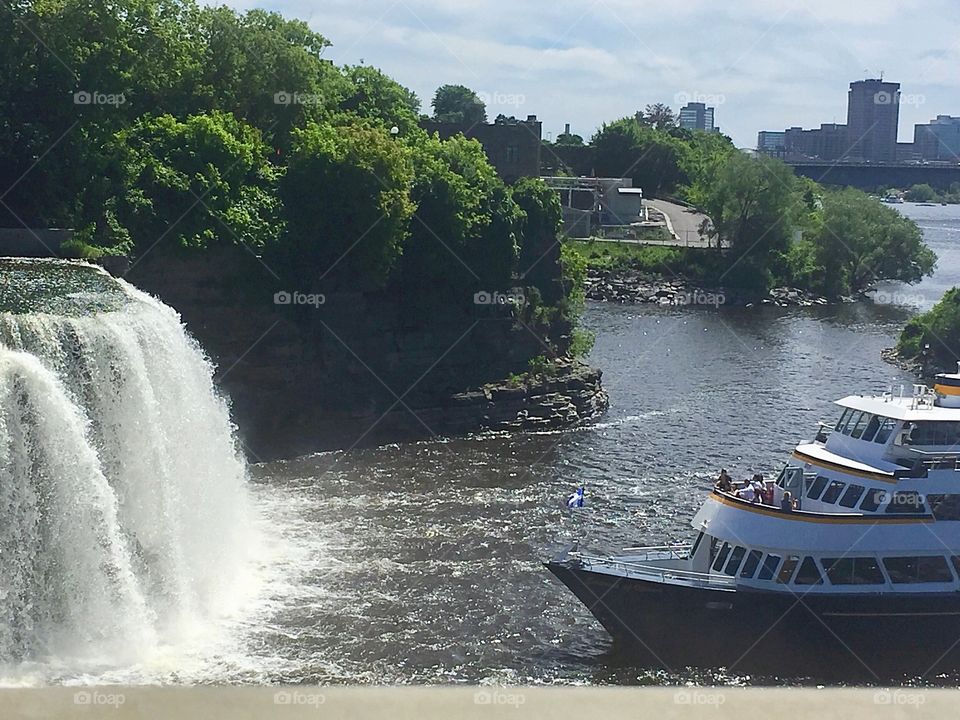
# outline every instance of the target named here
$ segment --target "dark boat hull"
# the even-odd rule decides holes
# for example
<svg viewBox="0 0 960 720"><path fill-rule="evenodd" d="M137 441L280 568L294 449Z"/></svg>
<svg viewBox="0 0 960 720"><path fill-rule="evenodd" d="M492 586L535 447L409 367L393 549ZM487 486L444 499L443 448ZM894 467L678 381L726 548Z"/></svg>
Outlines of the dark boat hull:
<svg viewBox="0 0 960 720"><path fill-rule="evenodd" d="M879 681L902 676L925 677L960 671L960 593L901 594L827 594L756 591L740 588L734 591L617 577L580 568L575 561L558 560L545 564L586 606L615 640L616 648L647 667L660 667L672 670L683 667L726 668L732 672L761 673L765 675L792 675L844 682Z"/></svg>

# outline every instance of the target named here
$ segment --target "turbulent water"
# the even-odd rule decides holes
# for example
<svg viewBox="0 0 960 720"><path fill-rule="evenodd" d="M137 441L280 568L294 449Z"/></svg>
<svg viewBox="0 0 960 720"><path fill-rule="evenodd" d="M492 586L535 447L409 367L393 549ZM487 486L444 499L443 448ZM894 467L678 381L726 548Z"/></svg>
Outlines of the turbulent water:
<svg viewBox="0 0 960 720"><path fill-rule="evenodd" d="M171 309L92 267L40 261L1 261L0 314L0 661L6 682L78 677L159 662L167 654L191 649L201 654L214 643L211 633L236 606L252 555L245 464L236 450L227 407L214 391L211 366Z"/></svg>
<svg viewBox="0 0 960 720"><path fill-rule="evenodd" d="M878 390L913 379L879 360L880 349L891 346L904 322L960 281L960 213L957 208L902 206L919 222L941 262L937 274L914 288L885 284L874 303L808 308L685 308L591 305L584 320L598 335L590 362L602 368L612 407L600 423L566 432L484 436L324 454L250 467L250 482L234 450L226 408L213 391L210 368L171 310L101 275L64 279L48 272L43 290L0 317L0 594L0 652L7 682L580 683L812 683L817 675L746 677L735 668L650 670L609 655L609 636L540 563L556 546L575 540L595 549L682 541L718 467L739 475L778 468L794 445L813 436L818 420L834 417L833 399L853 392ZM580 482L586 484L586 508L568 512L562 501ZM958 678L925 678L919 674L905 683L957 684ZM0 284L0 308L14 308L13 296Z"/></svg>

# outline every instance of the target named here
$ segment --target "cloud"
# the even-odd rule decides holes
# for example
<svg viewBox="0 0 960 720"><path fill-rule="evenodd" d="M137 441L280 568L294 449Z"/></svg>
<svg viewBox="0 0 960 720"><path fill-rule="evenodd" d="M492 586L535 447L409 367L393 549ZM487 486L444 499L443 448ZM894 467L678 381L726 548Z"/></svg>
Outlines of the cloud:
<svg viewBox="0 0 960 720"><path fill-rule="evenodd" d="M718 3L712 0L657 3L634 0L587 0L528 3L503 0L325 0L321 8L307 0L226 0L239 10L256 6L305 20L334 43L326 56L340 63L375 65L418 93L427 109L435 88L444 83L462 83L479 91L524 97L523 107L506 114L537 114L554 135L569 121L576 132L588 137L602 122L632 113L650 102L672 103L679 93L723 96L716 119L740 146L752 146L759 130L845 120L847 85L852 80L885 72L885 77L901 82L905 93L924 95L925 102L901 112L901 139L912 139L912 125L941 113L959 114L960 21L950 0L802 0L785 7L763 0Z"/></svg>

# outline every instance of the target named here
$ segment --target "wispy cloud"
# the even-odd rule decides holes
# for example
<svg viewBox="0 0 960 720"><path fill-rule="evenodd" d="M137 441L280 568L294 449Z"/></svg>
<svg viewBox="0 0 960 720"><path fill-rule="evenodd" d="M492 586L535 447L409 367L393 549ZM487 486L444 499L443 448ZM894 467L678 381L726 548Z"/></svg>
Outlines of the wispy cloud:
<svg viewBox="0 0 960 720"><path fill-rule="evenodd" d="M321 8L309 0L226 0L234 8L261 7L304 19L334 43L327 56L340 63L376 65L419 94L426 109L437 85L459 82L484 92L524 97L524 106L503 109L508 114L538 114L547 132L558 133L566 121L586 137L603 121L630 114L647 103L661 101L675 106L678 95L699 93L722 97L716 119L741 147L754 145L757 130L844 120L848 81L881 73L903 84L903 91L924 100L901 109L901 140L912 139L912 125L942 113L960 114L960 19L951 0L800 0L785 7L765 0L742 0L736 3L695 0L669 4L623 0L586 0L523 4L512 0L398 0L325 0Z"/></svg>

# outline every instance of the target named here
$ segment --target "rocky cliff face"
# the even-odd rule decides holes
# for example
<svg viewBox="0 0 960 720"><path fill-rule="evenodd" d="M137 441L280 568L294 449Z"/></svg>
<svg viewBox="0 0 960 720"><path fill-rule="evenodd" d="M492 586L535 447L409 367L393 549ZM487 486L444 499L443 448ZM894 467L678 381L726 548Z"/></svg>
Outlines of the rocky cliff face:
<svg viewBox="0 0 960 720"><path fill-rule="evenodd" d="M507 381L508 375L525 371L528 358L542 354L549 332L565 332L568 328L523 327L502 307L478 305L467 310L438 306L428 317L412 318L401 300L384 293L331 291L320 297L323 288L305 289L299 297L274 297L277 288L265 281L262 287L238 284L237 278L264 277L258 260L243 250L204 253L187 260L168 256L146 257L128 270L126 279L180 311L186 325L218 366L217 380L230 399L241 439L252 458L268 459L321 450L494 429L560 427L591 419L607 408L599 372L574 362L560 362L555 377Z"/></svg>

